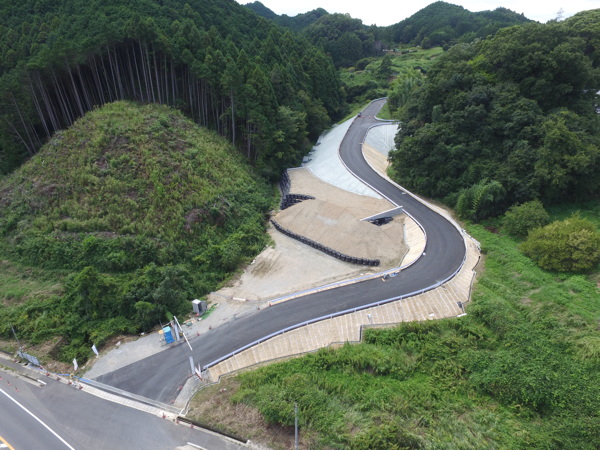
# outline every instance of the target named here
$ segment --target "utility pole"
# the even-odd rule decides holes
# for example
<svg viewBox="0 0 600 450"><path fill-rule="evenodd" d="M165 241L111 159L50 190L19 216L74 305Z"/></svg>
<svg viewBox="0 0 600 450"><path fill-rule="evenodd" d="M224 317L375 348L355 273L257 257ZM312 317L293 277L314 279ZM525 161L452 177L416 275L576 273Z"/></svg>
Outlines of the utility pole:
<svg viewBox="0 0 600 450"><path fill-rule="evenodd" d="M294 407L295 415L295 449L298 450L298 407L296 402Z"/></svg>

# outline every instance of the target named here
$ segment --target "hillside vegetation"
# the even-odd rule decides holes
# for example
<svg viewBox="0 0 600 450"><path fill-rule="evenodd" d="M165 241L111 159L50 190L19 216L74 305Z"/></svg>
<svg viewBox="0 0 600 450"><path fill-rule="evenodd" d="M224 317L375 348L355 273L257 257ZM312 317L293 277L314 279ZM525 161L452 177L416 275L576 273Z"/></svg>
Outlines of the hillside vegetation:
<svg viewBox="0 0 600 450"><path fill-rule="evenodd" d="M8 264L36 268L41 279L48 278L48 271L59 271L58 279L65 277L65 294L56 298L38 294L31 299L27 291L4 298L0 311L5 320L0 326L0 335L10 338L10 321L23 338L35 343L59 333L68 338L81 335L81 345L93 342L99 345L114 333L146 329L165 319L165 313L187 313L190 309L189 301L211 290L242 262L261 251L266 242L264 230L265 215L271 205L271 189L229 144L213 132L200 128L180 113L165 106L116 102L92 111L64 131L58 133L25 165L0 181L0 251ZM67 325L60 318L71 315L74 323ZM78 353L82 358L90 352L88 348Z"/></svg>
<svg viewBox="0 0 600 450"><path fill-rule="evenodd" d="M419 45L424 48L435 46L453 45L459 42L469 42L477 38L484 38L495 34L499 29L531 22L524 15L516 13L508 9L500 7L492 11L486 11L472 12L460 6L442 1L437 1L427 6L411 16L391 26L386 29L386 36L394 42L403 45Z"/></svg>
<svg viewBox="0 0 600 450"><path fill-rule="evenodd" d="M181 110L197 123L215 130L230 141L267 177L275 178L286 168L299 162L313 140L336 118L345 112L339 79L329 57L303 39L279 28L231 0L195 0L139 1L25 0L0 5L0 173L7 173L37 151L54 132L65 128L93 107L117 100L131 100L169 105Z"/></svg>
<svg viewBox="0 0 600 450"><path fill-rule="evenodd" d="M293 16L289 16L285 14L278 15L264 5L259 1L253 1L255 2L245 4L246 7L252 10L258 15L274 22L281 27L288 28L295 32L299 32L316 21L321 17L329 14L324 8L318 8L311 11Z"/></svg>
<svg viewBox="0 0 600 450"><path fill-rule="evenodd" d="M330 14L321 8L291 17L284 15L279 16L259 2L255 2L245 5L259 15L283 27L291 29L330 54L337 67L350 67L363 58L382 56L383 50L401 47L420 46L426 49L439 46L448 46L461 42L467 42L493 34L501 28L529 22L522 14L518 14L505 8L498 8L492 11L471 12L460 6L440 1L430 4L410 17L390 26L378 26L371 24L363 24L361 20L353 18L346 14Z"/></svg>
<svg viewBox="0 0 600 450"><path fill-rule="evenodd" d="M395 179L408 188L426 196L442 199L463 217L476 220L500 214L513 204L540 198L545 205L596 198L600 192L600 116L596 112L600 82L600 47L598 41L600 30L600 9L580 13L562 22L553 22L543 25L535 23L504 29L489 39L456 45L438 59L421 83L406 84L394 93L397 116L403 123L396 140L398 149L390 154Z"/></svg>
<svg viewBox="0 0 600 450"><path fill-rule="evenodd" d="M399 52L390 53L381 58L365 58L357 61L353 67L340 69L340 75L346 94L347 101L352 109L359 108L375 98L388 97L388 101L384 108L395 111L403 100L403 96L410 95L412 88L420 84L435 61L443 52L442 47L434 47L429 49L410 48ZM379 117L383 118L380 112Z"/></svg>
<svg viewBox="0 0 600 450"><path fill-rule="evenodd" d="M293 443L294 404L298 403L301 444L305 447L371 449L416 448L532 448L595 449L600 440L600 341L598 334L600 311L599 272L586 276L568 273L560 275L542 270L518 250L519 242L507 236L493 233L478 225L467 230L482 244L486 269L478 278L464 317L444 320L406 323L389 330L366 329L363 344L345 346L339 350L324 349L307 356L244 373L200 393L192 403L190 413L196 419L277 448ZM577 204L582 215L600 227L600 203ZM575 206L551 211L554 219L566 218L575 210ZM226 418L234 412L244 418L244 424L233 423ZM257 421L251 411L259 411L264 422Z"/></svg>

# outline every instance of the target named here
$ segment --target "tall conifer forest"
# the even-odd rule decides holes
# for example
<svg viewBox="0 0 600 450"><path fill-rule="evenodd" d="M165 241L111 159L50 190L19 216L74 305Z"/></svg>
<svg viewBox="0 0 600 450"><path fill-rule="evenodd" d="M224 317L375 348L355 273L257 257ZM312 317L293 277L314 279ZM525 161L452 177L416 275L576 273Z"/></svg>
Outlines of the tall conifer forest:
<svg viewBox="0 0 600 450"><path fill-rule="evenodd" d="M297 163L310 141L343 112L343 98L339 78L329 56L288 31L284 31L231 0L102 1L60 0L27 0L22 2L1 2L0 15L0 173L6 173L34 154L53 133L70 125L79 117L96 106L119 100L132 100L144 103L161 103L181 110L198 124L211 128L228 139L268 178L277 176L281 169Z"/></svg>

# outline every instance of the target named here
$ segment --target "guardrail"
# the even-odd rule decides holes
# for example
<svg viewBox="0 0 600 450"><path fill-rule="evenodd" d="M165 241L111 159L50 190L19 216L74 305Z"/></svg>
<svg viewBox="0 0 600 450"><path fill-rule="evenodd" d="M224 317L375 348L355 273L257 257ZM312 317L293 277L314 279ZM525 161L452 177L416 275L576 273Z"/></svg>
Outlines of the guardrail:
<svg viewBox="0 0 600 450"><path fill-rule="evenodd" d="M376 302L323 316L290 326L270 334L235 350L203 366L203 371L218 364L223 361L232 357L252 347L268 340L272 338L293 330L318 322L331 319L343 315L357 312L366 309L383 305L392 302L402 300L406 298L416 296L437 288L456 276L456 275L462 268L466 259L466 252L463 260L456 271L444 279L430 286L417 291L386 299Z"/></svg>

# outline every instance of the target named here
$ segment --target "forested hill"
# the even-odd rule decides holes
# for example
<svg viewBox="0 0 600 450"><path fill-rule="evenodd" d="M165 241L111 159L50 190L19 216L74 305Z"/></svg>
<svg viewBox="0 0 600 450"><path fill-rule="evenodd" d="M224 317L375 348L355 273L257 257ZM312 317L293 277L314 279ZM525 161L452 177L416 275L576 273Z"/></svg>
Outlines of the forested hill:
<svg viewBox="0 0 600 450"><path fill-rule="evenodd" d="M600 115L596 111L600 86L600 9L579 13L563 22L531 23L501 30L494 37L451 47L430 69L422 85L415 90L407 85L408 91L394 94L401 99L398 117L404 122L397 137L398 150L391 154L393 167L400 183L412 190L431 197L443 198L463 216L475 220L503 213L512 204L538 199L548 204L597 198L600 194Z"/></svg>
<svg viewBox="0 0 600 450"><path fill-rule="evenodd" d="M315 138L331 121L342 113L343 103L339 79L329 57L300 38L259 17L233 0L140 0L135 2L87 0L25 0L20 2L2 2L0 13L0 172L7 172L31 155L57 130L68 127L73 121L95 106L119 99L161 103L177 107L196 122L211 128L229 139L268 177L299 161L309 138Z"/></svg>
<svg viewBox="0 0 600 450"><path fill-rule="evenodd" d="M209 292L233 270L263 249L267 239L264 230L265 215L271 206L272 191L225 139L185 118L182 113L164 105L121 102L107 104L87 113L64 131L59 131L26 163L0 180L0 252L3 270L25 272L18 284L35 285L40 281L32 272L62 285L58 296L51 296L44 289L25 295L27 288L13 295L8 284L0 289L0 339L10 338L10 321L21 338L35 345L58 335L63 337L64 346L54 356L69 362L74 357L87 359L93 342L100 348L112 335L145 331L167 318L166 312L182 316L190 311L189 300Z"/></svg>
<svg viewBox="0 0 600 450"><path fill-rule="evenodd" d="M381 56L383 48L394 48L400 45L413 45L425 47L451 45L461 41L466 42L493 34L501 28L524 23L530 21L522 15L504 8L498 8L493 11L471 12L459 6L440 1L434 3L394 25L385 27L367 26L359 19L353 18L346 14L330 14L321 8L292 17L285 15L279 16L259 2L259 0L245 5L259 15L293 31L299 33L331 55L336 65L347 67L354 65L360 59L375 56Z"/></svg>
<svg viewBox="0 0 600 450"><path fill-rule="evenodd" d="M518 14L506 8L498 8L492 11L471 12L460 6L439 1L429 5L408 18L387 28L387 37L397 43L404 44L420 45L425 48L450 44L460 41L467 42L479 37L484 37L495 34L500 28L531 22L522 14Z"/></svg>
<svg viewBox="0 0 600 450"><path fill-rule="evenodd" d="M255 1L244 5L263 18L270 20L281 26L289 29L295 32L299 32L313 23L321 17L329 14L324 8L318 8L314 10L294 16L289 16L285 14L278 15L264 5L259 1Z"/></svg>
<svg viewBox="0 0 600 450"><path fill-rule="evenodd" d="M129 271L153 262L161 265L189 262L204 251L214 251L207 241L219 242L223 237L245 228L246 233L237 237L239 247L245 242L263 238L262 216L268 208L270 191L238 153L232 151L227 142L212 132L196 125L175 110L163 105L141 105L131 102L114 102L89 112L66 130L58 132L35 156L0 182L0 235L7 244L7 253L31 265L78 270L89 265L105 271ZM205 272L234 268L248 248L233 259L219 267L219 256L207 254Z"/></svg>

